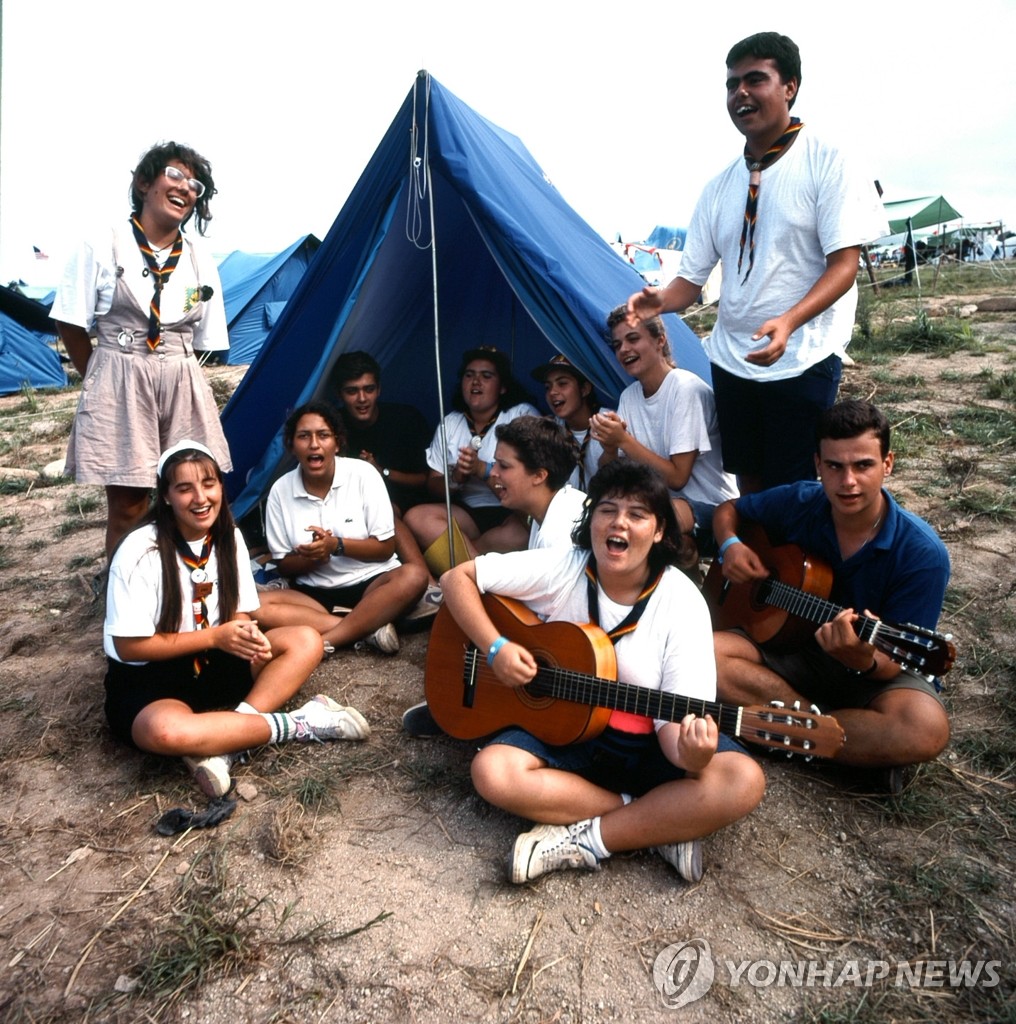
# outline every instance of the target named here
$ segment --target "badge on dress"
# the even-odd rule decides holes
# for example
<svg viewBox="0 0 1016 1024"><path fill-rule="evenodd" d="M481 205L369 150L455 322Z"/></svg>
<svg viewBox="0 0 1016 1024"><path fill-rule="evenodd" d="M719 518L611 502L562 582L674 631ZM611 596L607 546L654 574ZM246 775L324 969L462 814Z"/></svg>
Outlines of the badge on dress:
<svg viewBox="0 0 1016 1024"><path fill-rule="evenodd" d="M470 442L470 447L475 451L479 451L483 443L483 438L479 435L472 435Z"/></svg>
<svg viewBox="0 0 1016 1024"><path fill-rule="evenodd" d="M203 568L196 568L191 571L190 578L194 584L201 584L208 581L208 574Z"/></svg>
<svg viewBox="0 0 1016 1024"><path fill-rule="evenodd" d="M117 342L121 349L127 351L132 349L134 341L134 331L127 329L121 329L117 335Z"/></svg>

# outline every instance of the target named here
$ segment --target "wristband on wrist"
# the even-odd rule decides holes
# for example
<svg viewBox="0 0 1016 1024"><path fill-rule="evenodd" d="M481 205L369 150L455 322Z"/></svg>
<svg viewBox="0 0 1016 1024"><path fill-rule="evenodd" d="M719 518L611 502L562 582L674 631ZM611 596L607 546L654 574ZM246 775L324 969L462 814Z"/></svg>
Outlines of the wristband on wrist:
<svg viewBox="0 0 1016 1024"><path fill-rule="evenodd" d="M853 677L860 678L869 676L877 670L878 666L877 659L873 656L872 665L866 669L862 670L847 668L847 673Z"/></svg>
<svg viewBox="0 0 1016 1024"><path fill-rule="evenodd" d="M509 642L508 638L502 635L495 639L492 643L487 654L487 659L488 665L492 667L495 658L503 646Z"/></svg>
<svg viewBox="0 0 1016 1024"><path fill-rule="evenodd" d="M492 462L485 462L484 464L485 468L483 477L484 481L489 480L494 463Z"/></svg>
<svg viewBox="0 0 1016 1024"><path fill-rule="evenodd" d="M735 534L725 540L720 546L718 550L717 559L721 565L723 562L723 557L728 548L735 544L743 543L739 537Z"/></svg>

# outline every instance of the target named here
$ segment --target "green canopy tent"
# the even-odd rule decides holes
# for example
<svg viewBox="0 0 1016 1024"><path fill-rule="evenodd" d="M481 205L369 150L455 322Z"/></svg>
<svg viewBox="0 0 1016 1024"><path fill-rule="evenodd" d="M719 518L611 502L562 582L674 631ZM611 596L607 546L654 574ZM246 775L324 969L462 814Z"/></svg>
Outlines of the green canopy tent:
<svg viewBox="0 0 1016 1024"><path fill-rule="evenodd" d="M941 196L927 196L918 198L885 203L884 206L891 233L907 232L907 245L913 253L914 246L913 231L923 228L941 225L948 221L959 219L961 215ZM920 275L915 261L913 272L917 279L917 286L920 291ZM910 278L909 266L904 280L909 282Z"/></svg>
<svg viewBox="0 0 1016 1024"><path fill-rule="evenodd" d="M915 230L939 225L952 220L960 219L961 215L941 196L929 196L920 198L884 203L891 234L905 232L908 228Z"/></svg>

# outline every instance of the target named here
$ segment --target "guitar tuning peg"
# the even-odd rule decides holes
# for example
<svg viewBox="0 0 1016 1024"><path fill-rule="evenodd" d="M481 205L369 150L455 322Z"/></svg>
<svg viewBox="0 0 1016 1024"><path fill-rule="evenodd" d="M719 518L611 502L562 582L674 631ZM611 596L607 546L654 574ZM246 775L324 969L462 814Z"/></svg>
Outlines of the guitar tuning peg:
<svg viewBox="0 0 1016 1024"><path fill-rule="evenodd" d="M785 703L781 701L777 700L770 701L770 706L773 707L781 708L785 707Z"/></svg>
<svg viewBox="0 0 1016 1024"><path fill-rule="evenodd" d="M813 714L818 715L822 714L819 708L816 704L812 703L810 706L810 712Z"/></svg>
<svg viewBox="0 0 1016 1024"><path fill-rule="evenodd" d="M796 711L801 711L801 705L799 700L795 700L792 705L792 709Z"/></svg>

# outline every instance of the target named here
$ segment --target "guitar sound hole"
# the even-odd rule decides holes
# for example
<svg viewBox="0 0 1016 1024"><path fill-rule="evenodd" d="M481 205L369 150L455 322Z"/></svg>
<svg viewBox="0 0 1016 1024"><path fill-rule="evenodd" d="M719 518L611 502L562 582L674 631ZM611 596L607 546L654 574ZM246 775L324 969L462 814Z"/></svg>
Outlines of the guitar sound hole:
<svg viewBox="0 0 1016 1024"><path fill-rule="evenodd" d="M516 690L517 697L525 706L537 710L545 709L555 703L556 698L539 693L540 681L538 675L535 680L526 686ZM559 667L558 663L548 652L531 649L531 652L539 667L555 669Z"/></svg>

